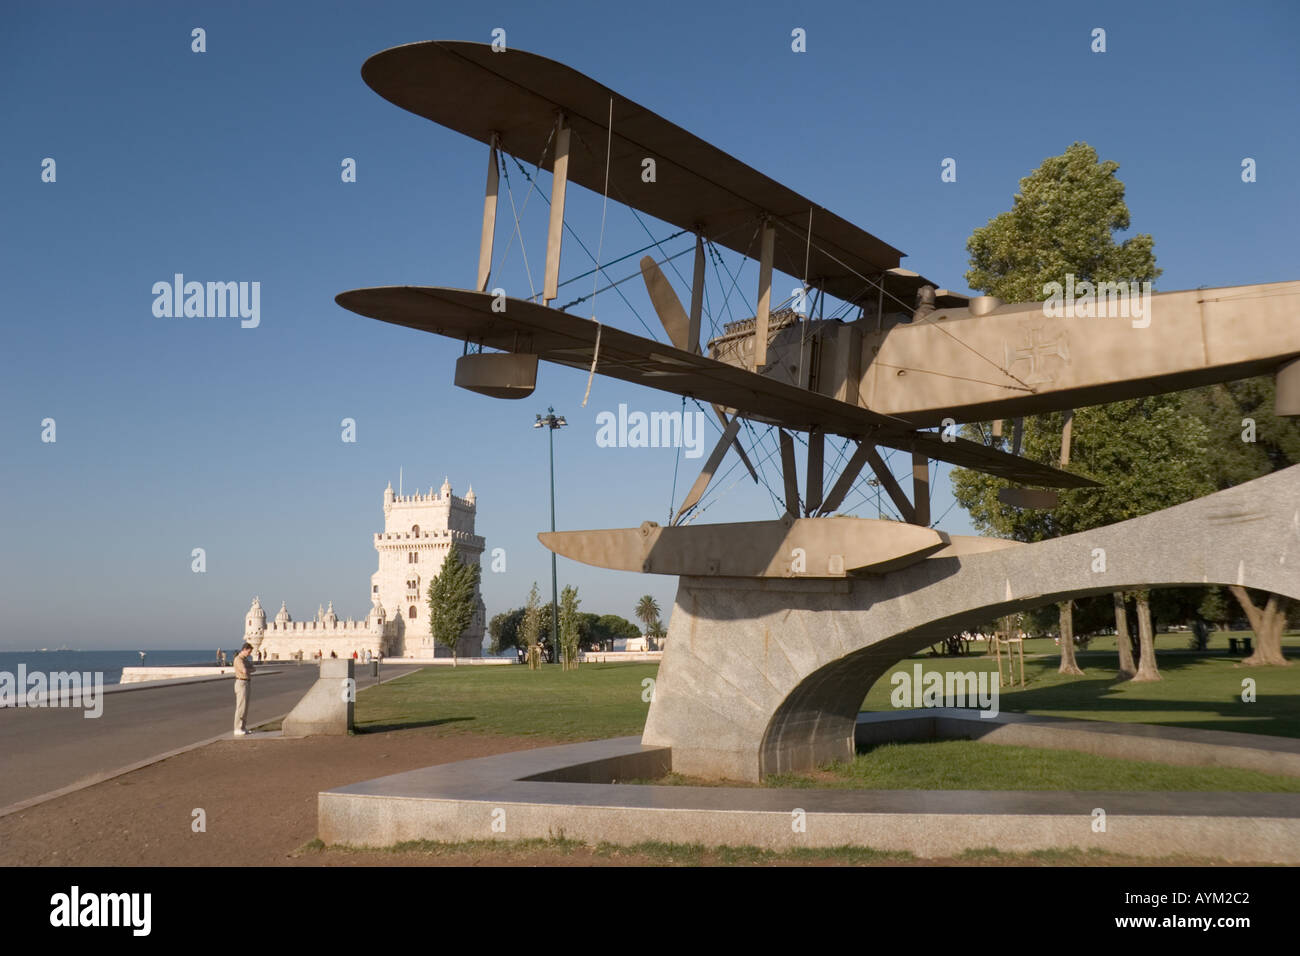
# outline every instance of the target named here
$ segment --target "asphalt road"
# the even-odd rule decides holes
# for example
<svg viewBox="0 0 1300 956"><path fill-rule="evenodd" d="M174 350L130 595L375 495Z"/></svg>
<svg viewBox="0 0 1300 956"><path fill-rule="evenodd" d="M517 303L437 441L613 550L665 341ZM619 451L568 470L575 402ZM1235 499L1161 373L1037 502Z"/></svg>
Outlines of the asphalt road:
<svg viewBox="0 0 1300 956"><path fill-rule="evenodd" d="M104 694L102 716L88 719L81 707L0 708L0 811L19 802L85 781L93 781L122 768L233 731L234 704L233 679L223 679L187 684L136 689ZM277 662L262 664L263 673L254 673L246 722L250 728L288 713L316 680L319 668L310 663ZM385 681L417 669L406 665L388 665L381 670ZM367 666L356 667L357 690L374 684Z"/></svg>

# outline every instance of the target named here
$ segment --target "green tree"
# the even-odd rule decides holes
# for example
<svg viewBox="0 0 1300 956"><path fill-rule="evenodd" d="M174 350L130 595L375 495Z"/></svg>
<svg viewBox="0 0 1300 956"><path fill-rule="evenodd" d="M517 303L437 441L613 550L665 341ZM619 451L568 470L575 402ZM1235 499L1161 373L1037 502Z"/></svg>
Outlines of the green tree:
<svg viewBox="0 0 1300 956"><path fill-rule="evenodd" d="M517 608L509 611L499 613L492 618L488 628L490 640L489 649L491 654L496 655L505 650L520 646L519 628L524 614L524 608Z"/></svg>
<svg viewBox="0 0 1300 956"><path fill-rule="evenodd" d="M599 625L602 635L607 635L608 649L612 650L614 641L618 639L633 639L640 636L640 631L636 625L620 615L612 614L608 614L600 616Z"/></svg>
<svg viewBox="0 0 1300 956"><path fill-rule="evenodd" d="M534 582L530 590L518 630L518 635L527 651L527 662L530 670L540 669L541 664L541 654L539 645L542 629L543 610L536 582Z"/></svg>
<svg viewBox="0 0 1300 956"><path fill-rule="evenodd" d="M969 287L1014 303L1045 300L1044 284L1063 281L1067 273L1086 281L1153 281L1163 272L1155 266L1152 235L1142 233L1116 244L1113 233L1129 229L1130 215L1124 199L1125 187L1115 174L1120 165L1113 161L1100 161L1094 147L1076 141L1062 155L1045 159L1038 169L1021 180L1012 207L973 232L967 244L971 267L965 274Z"/></svg>
<svg viewBox="0 0 1300 956"><path fill-rule="evenodd" d="M559 606L559 645L561 652L563 670L576 670L578 666L579 645L581 637L581 623L578 608L581 602L577 596L577 588L571 585L566 585L561 592Z"/></svg>
<svg viewBox="0 0 1300 956"><path fill-rule="evenodd" d="M1300 461L1300 422L1274 416L1275 384L1271 377L1264 376L1197 389L1182 393L1186 414L1205 424L1212 441L1212 454L1206 462L1215 490L1234 486ZM1241 607L1256 635L1256 648L1244 664L1285 666L1289 664L1281 650L1281 637L1287 623L1289 601L1276 594L1263 595L1264 607L1258 606L1250 592L1241 586L1227 588ZM1213 620L1225 621L1227 617L1226 605L1221 608L1210 595L1206 610L1221 614Z"/></svg>
<svg viewBox="0 0 1300 956"><path fill-rule="evenodd" d="M458 546L453 542L445 558L440 573L430 581L427 591L431 634L436 644L442 644L450 649L455 668L459 638L472 622L475 610L480 571L479 565L463 563Z"/></svg>
<svg viewBox="0 0 1300 956"><path fill-rule="evenodd" d="M520 630L526 609L521 607L496 614L487 625L490 639L489 647L490 653L497 654L512 648L527 648L527 643L523 638ZM538 626L538 643L544 646L549 639L550 622L548 613L542 613Z"/></svg>
<svg viewBox="0 0 1300 956"><path fill-rule="evenodd" d="M652 596L647 594L639 600L634 613L637 618L643 623L645 633L652 641L659 626L660 609L656 601Z"/></svg>
<svg viewBox="0 0 1300 956"><path fill-rule="evenodd" d="M1130 519L1213 491L1203 466L1209 440L1203 424L1182 414L1180 397L1165 395L1081 409L1075 413L1071 468L1104 482L1102 487L1059 491L1058 507L1048 510L1020 510L1003 504L997 494L1009 481L960 468L953 471L954 496L970 513L973 524L982 532L1029 542L1071 534ZM1136 669L1125 655L1126 641L1120 640L1121 670L1133 674L1135 679L1157 679L1148 593L1136 591L1113 602L1116 626L1122 637L1128 626L1121 608L1130 597L1137 603L1140 656ZM1059 453L1061 416L1055 413L1026 420L1022 451L1028 458L1051 463ZM1081 672L1073 662L1073 609L1060 608L1062 672ZM978 438L977 426L968 433Z"/></svg>
<svg viewBox="0 0 1300 956"><path fill-rule="evenodd" d="M1118 163L1100 160L1092 146L1076 141L1061 155L1047 159L1021 182L1011 208L974 231L967 244L971 266L964 276L971 288L1013 302L1045 300L1047 283L1064 283L1070 274L1078 281L1153 282L1162 272L1155 265L1152 236L1143 233L1117 243L1114 232L1129 229L1130 219L1122 183L1117 177ZM1119 519L1099 519L1067 504L1070 498L1081 501L1077 492L1061 495L1066 512L1016 511L996 499L1005 482L956 468L953 479L958 501L971 510L977 526L994 534L1029 542L1082 530ZM1135 445L1121 440L1130 423L1127 419L1083 414L1072 427L1076 436L1090 435L1097 454L1084 464L1073 451L1071 461L1104 482L1116 477L1113 458L1131 460ZM1058 413L1025 421L1024 453L1041 461L1055 464L1060 455L1064 416ZM1062 673L1082 674L1074 655L1074 622L1072 601L1058 605ZM1166 498L1155 503L1145 491L1126 502L1127 518L1177 502ZM1120 403L1127 409L1143 409L1146 421L1162 416L1167 421L1168 402ZM1120 432L1115 443L1091 433L1099 425ZM1145 680L1154 673L1154 651L1146 655ZM967 437L978 438L983 430L967 426ZM1096 493L1083 503L1085 507L1096 503ZM1145 594L1139 608L1148 609Z"/></svg>

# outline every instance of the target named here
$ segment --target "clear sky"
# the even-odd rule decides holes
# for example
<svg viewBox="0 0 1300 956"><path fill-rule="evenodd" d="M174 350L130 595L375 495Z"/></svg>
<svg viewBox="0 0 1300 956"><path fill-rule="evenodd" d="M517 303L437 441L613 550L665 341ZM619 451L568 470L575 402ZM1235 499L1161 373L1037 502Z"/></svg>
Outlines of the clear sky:
<svg viewBox="0 0 1300 956"><path fill-rule="evenodd" d="M1298 279L1300 7L1289 0L1248 4L1118 3L424 3L74 3L9 5L0 39L0 189L4 343L0 358L0 649L230 646L254 593L273 613L283 599L300 619L331 598L341 616L365 615L385 485L474 487L487 547L506 549L506 572L483 574L489 615L521 603L532 580L548 587L549 556L534 536L548 525L546 438L530 424L550 404L571 423L556 435L559 527L625 527L667 518L676 468L678 500L701 465L671 449L597 448L595 416L622 403L644 411L680 408L674 396L598 378L583 409L584 373L544 366L535 395L519 403L491 400L452 387L456 342L362 319L334 305L340 290L386 284L473 286L486 154L484 146L386 103L360 80L363 59L387 47L428 38L490 41L493 28L506 29L508 45L560 60L679 124L907 252L904 265L963 292L967 236L1009 205L1020 178L1079 139L1120 164L1134 231L1154 234L1163 290ZM155 318L151 286L179 272L196 281L260 281L260 326L243 329L237 319ZM668 611L676 580L599 570L560 560L560 582L578 584L585 610L631 615L637 596L651 592ZM771 496L730 471L701 521L774 518ZM626 208L610 205L604 260L645 245L645 233ZM570 219L592 249L599 237L600 197L570 189ZM539 273L546 206L533 197L523 219L534 276ZM634 311L611 293L597 300L601 321L645 334ZM941 479L932 511L951 532L971 530ZM662 335L638 280L625 285L633 309ZM581 250L568 245L562 279L589 268ZM957 159L957 182L939 181L944 157ZM357 160L357 183L340 181L344 157ZM1258 181L1242 183L1242 158L1257 161ZM791 52L792 29L806 30L807 53ZM206 53L191 52L192 28L206 30ZM1106 29L1106 53L1090 52L1095 27ZM206 572L191 572L192 549L206 549ZM343 418L357 421L357 442L341 441ZM41 181L44 158L56 160L56 182ZM55 419L57 442L41 441L45 418ZM856 497L857 515L875 516L875 502ZM751 315L753 279L740 279Z"/></svg>

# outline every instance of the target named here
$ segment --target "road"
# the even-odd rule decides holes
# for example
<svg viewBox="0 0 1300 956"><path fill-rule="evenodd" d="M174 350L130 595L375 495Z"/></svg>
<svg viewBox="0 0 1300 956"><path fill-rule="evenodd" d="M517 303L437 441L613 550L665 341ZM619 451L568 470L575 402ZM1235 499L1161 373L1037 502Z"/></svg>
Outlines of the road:
<svg viewBox="0 0 1300 956"><path fill-rule="evenodd" d="M234 702L232 678L187 684L144 688L104 694L102 716L87 719L82 708L0 708L0 813L17 803L70 786L100 779L116 770L222 735L232 735ZM254 673L246 722L250 728L288 713L316 680L319 668L309 663L277 662L260 666L279 673ZM406 665L386 665L381 678L386 681L416 669ZM358 691L375 683L367 666L356 667Z"/></svg>

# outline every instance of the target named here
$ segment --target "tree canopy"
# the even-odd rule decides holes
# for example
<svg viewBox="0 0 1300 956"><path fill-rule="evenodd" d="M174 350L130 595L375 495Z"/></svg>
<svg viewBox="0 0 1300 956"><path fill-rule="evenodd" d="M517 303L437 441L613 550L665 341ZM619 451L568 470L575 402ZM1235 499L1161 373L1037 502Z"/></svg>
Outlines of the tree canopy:
<svg viewBox="0 0 1300 956"><path fill-rule="evenodd" d="M431 634L436 643L448 647L455 663L459 638L472 622L475 609L480 570L479 565L463 563L459 549L453 542L445 558L439 574L430 581L427 591Z"/></svg>
<svg viewBox="0 0 1300 956"><path fill-rule="evenodd" d="M1152 236L1143 233L1117 243L1113 232L1127 230L1131 222L1123 184L1115 175L1120 165L1113 161L1100 161L1095 148L1077 141L1060 156L1050 157L1021 181L1011 209L996 216L986 226L976 229L967 243L971 266L964 276L970 288L1013 302L1044 300L1043 286L1050 282L1063 282L1067 272L1084 281L1154 281L1163 271L1156 268Z"/></svg>

